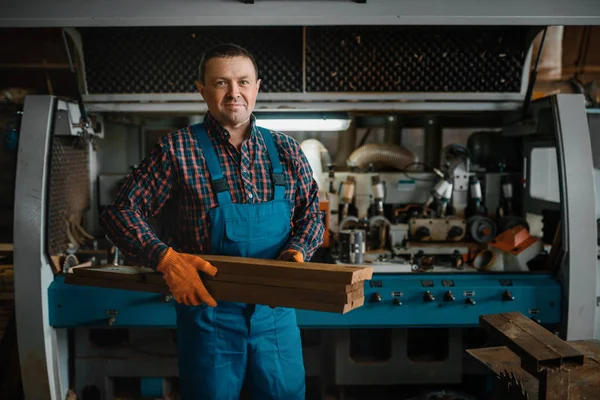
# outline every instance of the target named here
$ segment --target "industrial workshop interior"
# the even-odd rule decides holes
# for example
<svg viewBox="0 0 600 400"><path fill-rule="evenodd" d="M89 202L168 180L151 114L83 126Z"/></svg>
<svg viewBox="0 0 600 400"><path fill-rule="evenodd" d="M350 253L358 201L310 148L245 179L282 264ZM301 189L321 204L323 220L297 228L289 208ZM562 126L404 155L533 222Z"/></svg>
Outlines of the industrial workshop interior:
<svg viewBox="0 0 600 400"><path fill-rule="evenodd" d="M600 400L600 272L599 255L600 187L600 0L559 1L318 0L116 0L43 3L25 0L0 5L0 398L10 400L250 399L387 400ZM202 286L216 304L179 294ZM228 131L224 116L246 112L243 122ZM210 53L224 45L247 53ZM243 103L224 106L216 96ZM247 99L255 87L256 103Z"/></svg>

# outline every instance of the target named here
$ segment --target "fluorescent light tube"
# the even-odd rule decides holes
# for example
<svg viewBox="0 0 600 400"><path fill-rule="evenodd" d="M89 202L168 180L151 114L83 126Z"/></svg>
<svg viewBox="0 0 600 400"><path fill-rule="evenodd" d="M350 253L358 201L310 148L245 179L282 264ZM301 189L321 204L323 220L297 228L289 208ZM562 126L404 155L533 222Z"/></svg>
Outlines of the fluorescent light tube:
<svg viewBox="0 0 600 400"><path fill-rule="evenodd" d="M264 120L257 116L257 125L273 130L285 132L286 131L343 131L349 128L351 121L350 119L306 119L308 118L300 119L285 118L277 119L265 118Z"/></svg>

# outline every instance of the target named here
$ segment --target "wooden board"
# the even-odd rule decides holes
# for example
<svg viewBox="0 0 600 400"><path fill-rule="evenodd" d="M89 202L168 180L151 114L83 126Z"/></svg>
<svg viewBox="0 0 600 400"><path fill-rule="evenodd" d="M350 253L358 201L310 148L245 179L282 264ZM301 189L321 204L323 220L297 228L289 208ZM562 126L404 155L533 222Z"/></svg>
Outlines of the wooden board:
<svg viewBox="0 0 600 400"><path fill-rule="evenodd" d="M349 266L321 263L299 263L287 261L251 258L210 255L198 255L215 266L221 274L228 275L239 275L255 277L262 277L282 279L339 283L349 285L362 281L372 279L373 267L361 267Z"/></svg>
<svg viewBox="0 0 600 400"><path fill-rule="evenodd" d="M522 360L524 368L533 375L543 367L558 367L564 364L582 365L584 358L581 353L542 327L518 312L506 313L480 316L480 325L494 337L499 340L517 354Z"/></svg>
<svg viewBox="0 0 600 400"><path fill-rule="evenodd" d="M229 301L234 301L259 304L264 304L270 301L270 304L279 304L285 301L287 297L304 301L335 304L346 304L365 296L363 287L348 293L338 293L331 291L321 291L306 289L288 288L273 286L256 285L233 282L215 281L205 281L204 284L209 293L216 299L238 299Z"/></svg>
<svg viewBox="0 0 600 400"><path fill-rule="evenodd" d="M353 284L342 284L327 282L296 280L291 280L279 278L274 278L250 276L230 275L218 273L214 278L207 278L219 281L244 283L264 285L270 286L287 287L303 289L330 291L340 293L346 293L354 291L360 288L364 288L364 281L360 281Z"/></svg>
<svg viewBox="0 0 600 400"><path fill-rule="evenodd" d="M211 280L227 282L232 282L270 286L329 291L340 293L345 293L352 292L360 288L364 287L364 281L359 281L352 284L324 281L289 279L277 277L252 276L245 274L240 275L236 274L225 274L220 269L215 277L204 275L202 279L205 281ZM141 267L103 265L94 267L78 268L72 272L79 274L85 274L86 276L107 277L107 274L119 273L122 279L133 281L145 281L156 284L163 284L164 281L161 274L149 268Z"/></svg>
<svg viewBox="0 0 600 400"><path fill-rule="evenodd" d="M201 256L214 265L219 271L215 277L202 276L205 286L217 301L229 301L341 313L345 313L364 304L364 280L372 278L372 267L348 267L330 264L310 263L299 263L283 261L222 256L208 256ZM65 283L96 286L110 288L168 294L169 290L160 273L149 268L126 266L105 265L101 266L76 268L66 275Z"/></svg>
<svg viewBox="0 0 600 400"><path fill-rule="evenodd" d="M213 280L217 281L230 282L271 286L328 291L340 293L348 293L364 287L364 282L362 281L353 284L349 284L313 281L297 280L292 280L280 278L273 278L256 276L225 274L218 272L216 276L212 277L205 275L202 276L203 281ZM163 282L163 277L159 274L149 274L145 275L146 282L159 283Z"/></svg>
<svg viewBox="0 0 600 400"><path fill-rule="evenodd" d="M291 295L287 295L281 298L273 296L269 297L270 294L264 290L260 291L253 291L249 293L243 293L238 290L231 290L231 287L216 287L206 288L210 291L216 291L214 296L217 301L224 301L243 302L317 311L330 312L343 314L361 306L364 304L364 296L357 298L351 302L344 304L342 303L338 304L312 301L308 299L298 299ZM65 277L65 283L70 284L136 291L168 294L169 290L166 286L153 284L145 282L109 279L85 276L80 276L77 274L67 274ZM230 283L213 281L211 284L221 284L230 285Z"/></svg>
<svg viewBox="0 0 600 400"><path fill-rule="evenodd" d="M291 297L296 299L337 304L349 303L364 296L364 285L359 286L351 292L341 292L261 285L246 283L221 281L217 280L205 280L204 285L215 299L235 298L239 300L231 300L251 303L264 303L268 298L277 303L281 302L286 297ZM122 282L136 282L151 286L153 291L168 292L168 287L162 278L150 269L126 266L107 266L105 267L92 267L78 268L71 274L67 274L67 277L74 276L103 279ZM148 281L149 276L154 278ZM143 285L139 288L143 291Z"/></svg>

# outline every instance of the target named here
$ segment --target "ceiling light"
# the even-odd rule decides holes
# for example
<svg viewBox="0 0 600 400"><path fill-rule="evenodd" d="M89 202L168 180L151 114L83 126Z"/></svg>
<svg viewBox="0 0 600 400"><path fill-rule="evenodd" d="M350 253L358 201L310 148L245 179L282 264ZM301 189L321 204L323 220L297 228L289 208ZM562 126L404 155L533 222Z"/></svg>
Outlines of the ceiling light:
<svg viewBox="0 0 600 400"><path fill-rule="evenodd" d="M258 114L257 112L256 117L258 126L264 127L272 130L285 132L286 131L343 131L348 129L351 123L351 119L347 114L341 113L334 114L324 113L313 113L309 114L293 113Z"/></svg>

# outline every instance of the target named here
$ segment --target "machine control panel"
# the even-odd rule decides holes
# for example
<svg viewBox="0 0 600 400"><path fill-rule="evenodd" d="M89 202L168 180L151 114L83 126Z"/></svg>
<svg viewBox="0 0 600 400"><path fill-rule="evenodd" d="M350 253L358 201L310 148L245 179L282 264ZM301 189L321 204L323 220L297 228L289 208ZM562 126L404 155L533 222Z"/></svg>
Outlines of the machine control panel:
<svg viewBox="0 0 600 400"><path fill-rule="evenodd" d="M426 274L406 273L408 274L375 274L372 281L365 283L365 302L363 306L343 315L296 310L297 318L300 327L334 327L338 326L361 327L395 327L436 326L478 326L480 315L517 311L544 324L556 324L560 322L561 289L559 284L551 275L541 274Z"/></svg>
<svg viewBox="0 0 600 400"><path fill-rule="evenodd" d="M478 326L480 315L518 311L542 324L560 324L561 288L557 280L549 274L421 274L409 273L405 274L375 274L372 280L365 282L364 290L365 302L362 306L345 314L330 313L296 309L298 325L302 328L378 327L461 326ZM168 302L162 295L124 291L119 292L121 297L110 297L108 303L105 289L97 288L85 288L75 285L67 285L57 279L49 290L50 324L56 327L71 327L85 325L141 326L174 326L173 302ZM68 301L76 295L83 299L78 302Z"/></svg>

